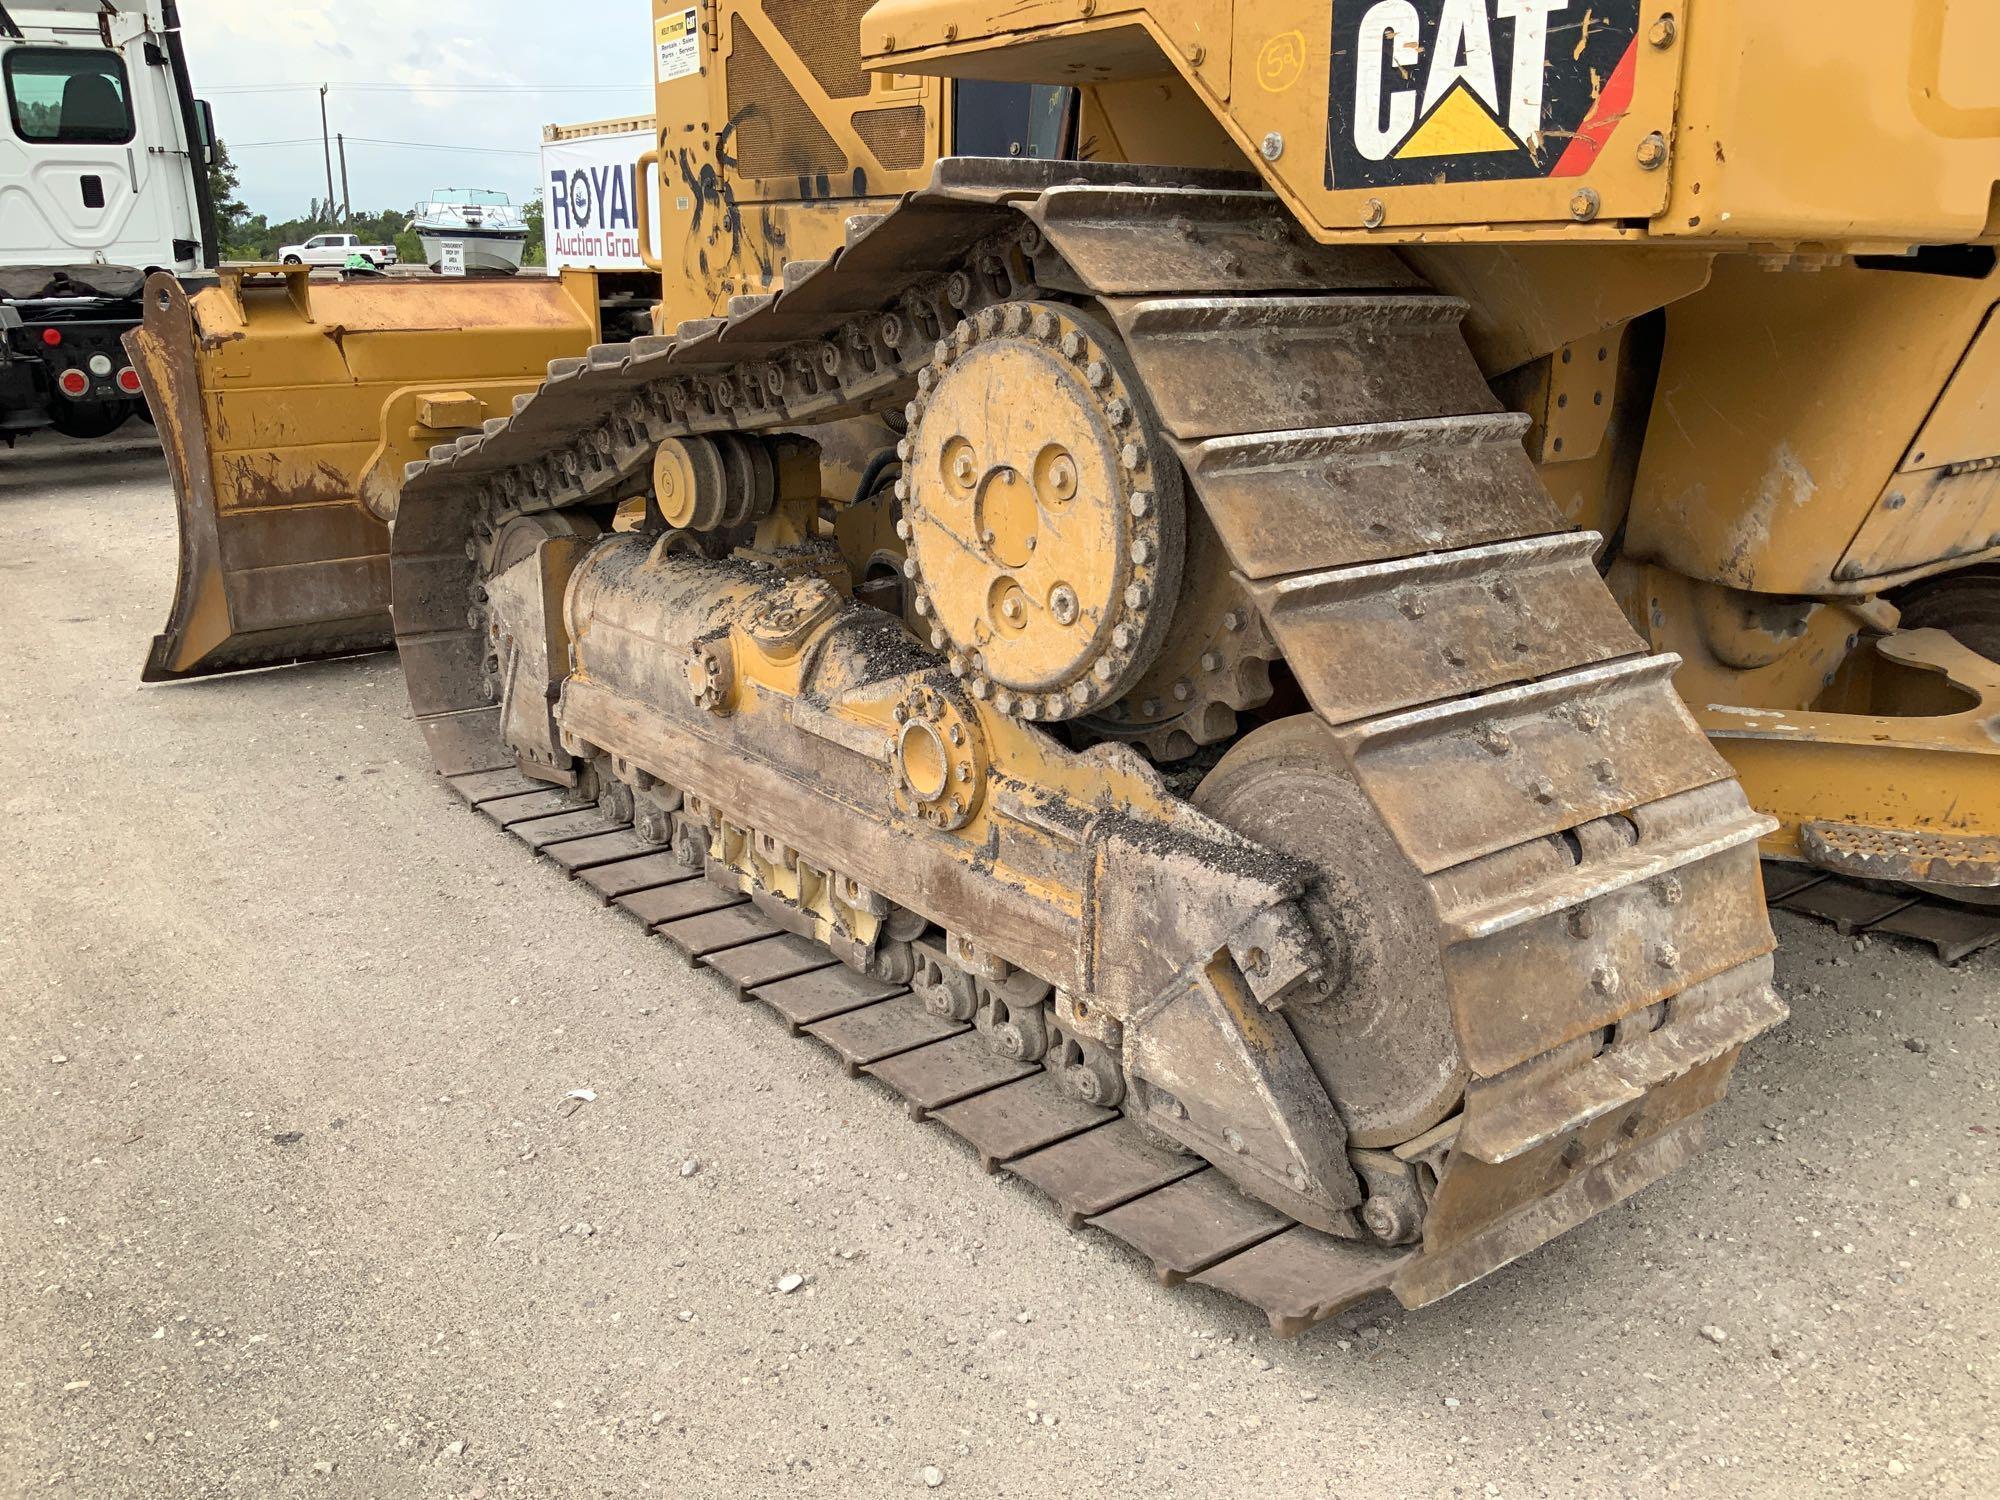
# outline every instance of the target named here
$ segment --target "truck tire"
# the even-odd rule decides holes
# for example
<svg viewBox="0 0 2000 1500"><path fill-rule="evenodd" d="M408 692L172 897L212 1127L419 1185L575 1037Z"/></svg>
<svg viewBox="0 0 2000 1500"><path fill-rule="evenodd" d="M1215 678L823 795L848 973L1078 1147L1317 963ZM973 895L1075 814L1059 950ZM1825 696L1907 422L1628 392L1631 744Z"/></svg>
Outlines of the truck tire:
<svg viewBox="0 0 2000 1500"><path fill-rule="evenodd" d="M290 265L302 264L302 257L294 254L283 257L283 264Z"/></svg>
<svg viewBox="0 0 2000 1500"><path fill-rule="evenodd" d="M60 432L72 438L87 440L107 436L125 422L132 412L132 403L122 400L98 402L76 402L60 399L50 403L48 409L52 425Z"/></svg>

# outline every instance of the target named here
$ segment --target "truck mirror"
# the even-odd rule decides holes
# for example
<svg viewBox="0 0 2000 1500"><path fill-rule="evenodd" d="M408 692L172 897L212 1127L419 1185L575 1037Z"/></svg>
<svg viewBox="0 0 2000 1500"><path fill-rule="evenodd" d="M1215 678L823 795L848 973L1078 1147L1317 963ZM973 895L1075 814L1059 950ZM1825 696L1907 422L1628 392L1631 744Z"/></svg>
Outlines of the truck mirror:
<svg viewBox="0 0 2000 1500"><path fill-rule="evenodd" d="M199 158L204 169L212 167L216 160L216 138L210 102L198 98L195 103L199 136Z"/></svg>

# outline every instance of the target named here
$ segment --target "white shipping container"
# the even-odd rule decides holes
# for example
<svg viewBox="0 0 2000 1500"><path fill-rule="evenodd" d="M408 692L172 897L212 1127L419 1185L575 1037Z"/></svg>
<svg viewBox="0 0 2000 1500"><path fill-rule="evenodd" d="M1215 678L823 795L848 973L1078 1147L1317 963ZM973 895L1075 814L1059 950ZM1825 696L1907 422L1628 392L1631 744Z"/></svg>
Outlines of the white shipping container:
<svg viewBox="0 0 2000 1500"><path fill-rule="evenodd" d="M549 127L540 146L547 262L552 271L568 266L600 270L644 270L639 254L636 169L638 157L655 143L651 128L596 133L601 127ZM653 206L652 245L660 246L659 205L657 192Z"/></svg>

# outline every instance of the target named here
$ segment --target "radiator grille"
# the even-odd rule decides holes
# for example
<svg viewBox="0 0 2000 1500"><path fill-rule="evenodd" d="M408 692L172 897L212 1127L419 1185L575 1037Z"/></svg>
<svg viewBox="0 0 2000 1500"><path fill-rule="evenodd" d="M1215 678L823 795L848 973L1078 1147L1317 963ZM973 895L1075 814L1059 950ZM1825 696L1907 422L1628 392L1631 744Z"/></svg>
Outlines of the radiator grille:
<svg viewBox="0 0 2000 1500"><path fill-rule="evenodd" d="M732 49L727 68L727 99L730 119L737 122L731 145L742 173L750 177L810 176L821 172L838 173L846 171L845 156L787 80L766 48L746 26L732 21Z"/></svg>
<svg viewBox="0 0 2000 1500"><path fill-rule="evenodd" d="M915 169L922 165L924 153L924 110L919 104L860 112L853 117L854 130L884 169L894 171Z"/></svg>
<svg viewBox="0 0 2000 1500"><path fill-rule="evenodd" d="M875 0L765 0L764 10L830 98L853 98L869 93L870 77L860 66L859 29L862 16Z"/></svg>

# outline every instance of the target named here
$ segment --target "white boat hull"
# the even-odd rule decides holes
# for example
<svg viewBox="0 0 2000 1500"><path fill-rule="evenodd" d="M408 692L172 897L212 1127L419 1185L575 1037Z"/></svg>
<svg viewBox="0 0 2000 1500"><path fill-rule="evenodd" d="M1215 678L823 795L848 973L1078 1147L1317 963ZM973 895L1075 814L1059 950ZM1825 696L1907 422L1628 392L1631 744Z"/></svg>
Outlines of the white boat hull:
<svg viewBox="0 0 2000 1500"><path fill-rule="evenodd" d="M433 270L439 270L444 261L446 243L457 243L463 247L463 263L467 271L512 273L521 267L527 239L526 231L479 231L434 229L418 226L416 230L427 262Z"/></svg>

